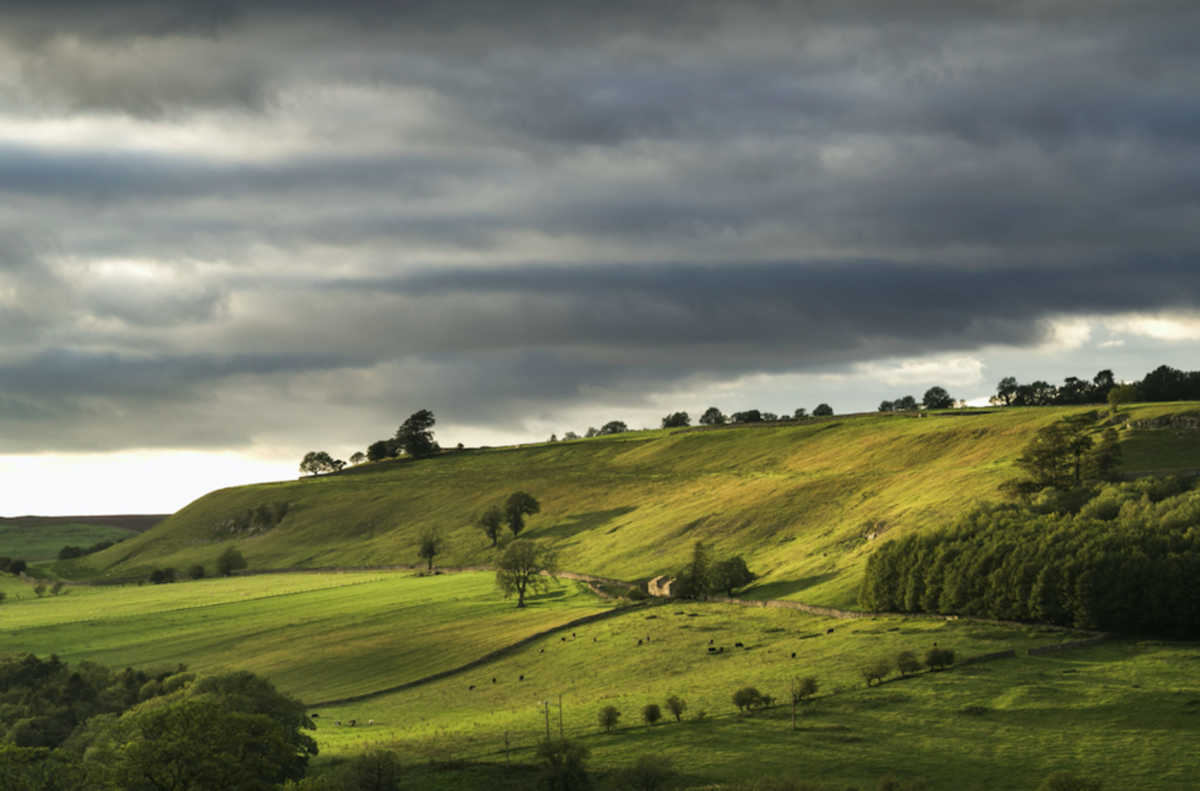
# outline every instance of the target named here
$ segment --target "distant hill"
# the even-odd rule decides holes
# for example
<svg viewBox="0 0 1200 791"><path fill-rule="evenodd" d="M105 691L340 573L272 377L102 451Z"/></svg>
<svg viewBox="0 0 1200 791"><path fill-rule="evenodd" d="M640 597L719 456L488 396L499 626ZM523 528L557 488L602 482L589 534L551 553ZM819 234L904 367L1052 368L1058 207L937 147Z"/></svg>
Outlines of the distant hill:
<svg viewBox="0 0 1200 791"><path fill-rule="evenodd" d="M54 559L64 546L88 547L103 541L119 542L145 532L164 520L167 515L109 515L105 516L63 516L59 517L27 516L8 518L0 517L0 555L23 559L32 562Z"/></svg>
<svg viewBox="0 0 1200 791"><path fill-rule="evenodd" d="M874 414L705 430L660 430L513 448L450 452L427 460L372 463L334 475L223 489L200 498L145 533L95 555L58 565L59 572L76 576L142 577L155 567L205 565L210 574L221 549L235 543L255 570L417 564L417 540L423 530L436 527L447 540L440 566L489 564L495 553L475 523L480 512L519 489L540 499L542 512L530 519L524 536L551 542L559 552L561 568L629 579L676 571L687 560L695 540L711 542L718 557L740 553L761 577L746 595L853 607L867 557L881 540L947 524L959 513L986 499L999 499L998 485L1017 473L1012 463L1034 432L1053 421L1098 407L1014 407L932 413L926 417ZM1129 474L1200 469L1200 444L1194 431L1124 428L1120 431ZM1138 404L1124 411L1121 423L1196 412L1197 403Z"/></svg>

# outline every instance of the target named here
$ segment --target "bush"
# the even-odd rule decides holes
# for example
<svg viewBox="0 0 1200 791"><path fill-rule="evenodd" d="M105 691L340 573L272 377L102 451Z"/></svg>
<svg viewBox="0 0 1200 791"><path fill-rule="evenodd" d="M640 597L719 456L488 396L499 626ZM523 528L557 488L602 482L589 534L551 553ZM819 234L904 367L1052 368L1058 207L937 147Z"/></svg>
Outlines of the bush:
<svg viewBox="0 0 1200 791"><path fill-rule="evenodd" d="M897 655L896 662L897 668L902 676L918 672L923 666L913 651L902 651Z"/></svg>
<svg viewBox="0 0 1200 791"><path fill-rule="evenodd" d="M682 715L687 707L686 701L672 694L666 701L667 708L675 718L677 722L681 720Z"/></svg>
<svg viewBox="0 0 1200 791"><path fill-rule="evenodd" d="M926 653L925 660L925 664L932 670L940 670L954 663L955 657L954 651L950 649L932 648Z"/></svg>
<svg viewBox="0 0 1200 791"><path fill-rule="evenodd" d="M217 571L220 576L231 576L234 571L241 570L247 568L247 563L243 555L234 547L229 547L220 555L217 561Z"/></svg>
<svg viewBox="0 0 1200 791"><path fill-rule="evenodd" d="M861 668L860 672L869 687L875 683L880 682L890 674L892 667L891 661L886 659L878 659L870 662Z"/></svg>
<svg viewBox="0 0 1200 791"><path fill-rule="evenodd" d="M734 704L740 711L751 710L762 705L763 697L759 691L753 687L744 687L735 692L732 699Z"/></svg>
<svg viewBox="0 0 1200 791"><path fill-rule="evenodd" d="M169 567L164 569L156 569L150 574L149 581L155 584L162 584L173 583L176 578L176 573L174 568Z"/></svg>
<svg viewBox="0 0 1200 791"><path fill-rule="evenodd" d="M1038 791L1101 791L1102 785L1097 781L1093 781L1082 778L1069 772L1055 772L1047 778L1038 786Z"/></svg>
<svg viewBox="0 0 1200 791"><path fill-rule="evenodd" d="M62 581L56 581L52 586L50 590L52 595L57 596L63 593L65 586Z"/></svg>
<svg viewBox="0 0 1200 791"><path fill-rule="evenodd" d="M195 564L190 567L188 571L188 577L193 580L205 578L205 569L203 565L199 564Z"/></svg>
<svg viewBox="0 0 1200 791"><path fill-rule="evenodd" d="M34 586L33 590L37 597L42 597L45 595L47 588L44 583L39 582Z"/></svg>
<svg viewBox="0 0 1200 791"><path fill-rule="evenodd" d="M555 791L585 791L592 787L585 765L590 751L581 744L565 739L545 741L539 744L537 750L537 755L542 764L542 770L540 774L541 787Z"/></svg>
<svg viewBox="0 0 1200 791"><path fill-rule="evenodd" d="M659 791L665 787L673 775L670 762L660 756L642 756L631 766L616 773L618 787L630 789L634 791Z"/></svg>
<svg viewBox="0 0 1200 791"><path fill-rule="evenodd" d="M643 719L647 724L652 726L660 720L662 716L662 712L658 704L651 703L644 706L642 710Z"/></svg>
<svg viewBox="0 0 1200 791"><path fill-rule="evenodd" d="M600 710L598 717L600 725L605 732L610 732L617 724L620 717L620 712L615 706L609 705Z"/></svg>
<svg viewBox="0 0 1200 791"><path fill-rule="evenodd" d="M794 679L792 686L792 698L794 703L801 703L816 694L819 688L819 683L816 677L809 676L802 679Z"/></svg>

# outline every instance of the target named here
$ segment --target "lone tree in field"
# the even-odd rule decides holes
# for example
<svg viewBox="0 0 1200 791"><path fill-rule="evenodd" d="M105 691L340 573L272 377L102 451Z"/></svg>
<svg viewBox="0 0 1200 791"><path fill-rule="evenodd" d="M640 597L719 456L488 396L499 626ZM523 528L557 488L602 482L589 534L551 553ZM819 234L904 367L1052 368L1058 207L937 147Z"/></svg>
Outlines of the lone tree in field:
<svg viewBox="0 0 1200 791"><path fill-rule="evenodd" d="M685 427L690 425L690 418L687 412L680 411L667 415L662 418L662 428L668 428Z"/></svg>
<svg viewBox="0 0 1200 791"><path fill-rule="evenodd" d="M412 414L398 429L395 436L395 441L410 457L419 458L436 453L439 449L433 438L432 428L436 422L434 415L429 409L423 409Z"/></svg>
<svg viewBox="0 0 1200 791"><path fill-rule="evenodd" d="M643 718L646 723L651 726L655 725L662 717L661 709L657 704L651 703L644 706L642 712Z"/></svg>
<svg viewBox="0 0 1200 791"><path fill-rule="evenodd" d="M304 457L298 467L301 471L315 476L323 472L330 472L339 469L336 465L334 460L326 451L310 451Z"/></svg>
<svg viewBox="0 0 1200 791"><path fill-rule="evenodd" d="M508 598L515 592L518 597L518 609L525 606L525 596L527 592L538 592L548 589L551 580L557 582L554 572L556 571L556 556L553 551L527 539L518 539L509 544L497 564L496 583Z"/></svg>
<svg viewBox="0 0 1200 791"><path fill-rule="evenodd" d="M525 523L525 516L540 513L540 504L533 496L523 491L518 491L511 494L504 503L504 516L514 536L518 535L523 530Z"/></svg>
<svg viewBox="0 0 1200 791"><path fill-rule="evenodd" d="M922 403L926 409L948 409L953 407L954 403L953 397L943 388L939 386L935 386L930 388L924 393Z"/></svg>
<svg viewBox="0 0 1200 791"><path fill-rule="evenodd" d="M218 557L217 564L217 568L219 576L231 576L233 572L247 568L247 563L243 555L234 547L229 547Z"/></svg>
<svg viewBox="0 0 1200 791"><path fill-rule="evenodd" d="M666 699L667 708L675 718L678 723L681 719L683 714L687 708L686 701L677 696L673 695Z"/></svg>
<svg viewBox="0 0 1200 791"><path fill-rule="evenodd" d="M813 409L812 415L816 417L832 416L835 413L831 406L826 403L822 403Z"/></svg>
<svg viewBox="0 0 1200 791"><path fill-rule="evenodd" d="M609 705L600 710L598 717L599 723L605 732L610 732L617 724L620 717L620 712L615 706Z"/></svg>
<svg viewBox="0 0 1200 791"><path fill-rule="evenodd" d="M712 406L705 411L699 420L700 424L705 425L722 425L726 423L727 419L725 415L716 407Z"/></svg>
<svg viewBox="0 0 1200 791"><path fill-rule="evenodd" d="M504 520L504 514L498 506L492 505L487 508L479 518L479 525L486 535L491 540L493 548L497 545L499 536Z"/></svg>
<svg viewBox="0 0 1200 791"><path fill-rule="evenodd" d="M432 571L433 562L435 557L442 552L443 540L436 528L429 528L424 531L419 539L418 554L421 558L427 562L427 571Z"/></svg>
<svg viewBox="0 0 1200 791"><path fill-rule="evenodd" d="M349 460L351 464L356 466L362 463L367 460L367 456L361 451L357 451L350 456Z"/></svg>

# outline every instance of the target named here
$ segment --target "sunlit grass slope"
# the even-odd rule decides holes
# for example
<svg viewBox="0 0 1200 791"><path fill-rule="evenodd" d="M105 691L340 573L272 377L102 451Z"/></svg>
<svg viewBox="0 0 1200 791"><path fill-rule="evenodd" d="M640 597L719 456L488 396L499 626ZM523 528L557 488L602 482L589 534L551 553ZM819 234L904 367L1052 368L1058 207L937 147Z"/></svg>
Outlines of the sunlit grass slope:
<svg viewBox="0 0 1200 791"><path fill-rule="evenodd" d="M202 674L243 668L266 676L285 691L307 700L343 698L387 688L466 663L544 629L608 608L607 604L569 582L531 600L523 611L501 597L491 573L469 573L421 578L406 572L276 574L196 581L169 585L69 587L65 596L38 598L10 578L1 586L10 596L0 609L0 653L31 652L41 655L56 654L68 661L89 660L112 666L162 667L181 663Z"/></svg>
<svg viewBox="0 0 1200 791"><path fill-rule="evenodd" d="M375 744L396 749L407 761L482 762L494 766L495 780L471 787L503 787L506 733L513 763L534 762L532 745L545 734L543 700L549 700L551 734L559 733L558 701L562 694L562 732L591 749L591 768L601 773L632 764L640 755L671 762L694 785L774 776L819 782L830 788L873 788L886 773L928 781L930 791L1032 789L1053 771L1067 770L1104 779L1106 788L1191 789L1200 765L1193 746L1200 733L1200 683L1191 671L1200 656L1196 644L1115 644L1041 657L1028 657L1025 648L1068 640L1067 633L955 621L880 618L839 622L790 611L750 609L714 604L669 604L584 626L565 642L557 634L482 668L410 690L349 705L322 709L317 737L326 758L353 754ZM867 660L911 649L921 655L935 643L961 657L1015 648L1017 657L891 680L868 690L858 671ZM731 700L734 691L746 685L786 702L792 678L812 675L820 681L819 698L803 707L799 731L792 732L787 704L750 716L739 716ZM618 729L605 735L597 723L598 710L609 704L622 712ZM450 771L425 777L421 787L457 788L465 775ZM648 702L661 705L666 720L652 728L642 724L641 710ZM674 723L663 702L674 694L688 703L683 722ZM710 639L725 652L708 654ZM334 726L354 718L360 727Z"/></svg>
<svg viewBox="0 0 1200 791"><path fill-rule="evenodd" d="M958 411L919 419L900 416L860 416L790 424L675 433L660 431L509 449L452 453L428 460L371 465L338 475L221 490L199 499L141 537L59 569L73 575L143 576L155 567L206 564L210 571L222 548L234 542L255 568L363 566L415 563L417 538L427 528L439 528L448 542L439 564L466 565L491 562L494 552L474 522L481 511L518 488L540 499L543 511L531 519L526 535L555 544L562 568L630 579L673 571L686 561L695 540L711 541L718 555L741 553L761 579L746 595L849 606L855 602L865 559L877 541L922 528L941 526L982 500L996 498L999 484L1016 473L1012 463L1035 430L1087 407ZM1156 471L1200 467L1200 443L1180 443L1171 432L1125 432L1127 438L1138 438L1136 469L1163 452ZM277 526L260 534L229 529L230 520L252 509L286 502L287 514ZM1196 409L1196 404L1153 405L1130 408L1130 416Z"/></svg>
<svg viewBox="0 0 1200 791"><path fill-rule="evenodd" d="M138 534L135 530L112 525L77 523L68 522L30 525L16 519L0 521L0 556L24 559L30 562L53 559L64 546L72 546L86 548L102 541L118 542Z"/></svg>

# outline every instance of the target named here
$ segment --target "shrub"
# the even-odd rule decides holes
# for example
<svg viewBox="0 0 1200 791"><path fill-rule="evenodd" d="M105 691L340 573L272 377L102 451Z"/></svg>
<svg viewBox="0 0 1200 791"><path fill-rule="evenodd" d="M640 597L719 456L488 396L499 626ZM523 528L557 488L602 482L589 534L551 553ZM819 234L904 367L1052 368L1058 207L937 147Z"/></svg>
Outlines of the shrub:
<svg viewBox="0 0 1200 791"><path fill-rule="evenodd" d="M1055 772L1047 778L1038 786L1038 791L1101 791L1101 784L1097 781L1093 781L1082 778L1069 772Z"/></svg>
<svg viewBox="0 0 1200 791"><path fill-rule="evenodd" d="M896 660L896 666L902 676L917 672L921 669L923 665L917 657L914 652L905 650L898 653Z"/></svg>
<svg viewBox="0 0 1200 791"><path fill-rule="evenodd" d="M892 667L891 661L887 659L878 659L870 662L861 668L860 672L869 687L875 683L880 682L890 674Z"/></svg>
<svg viewBox="0 0 1200 791"><path fill-rule="evenodd" d="M230 576L235 571L247 568L247 563L243 555L234 547L229 547L220 555L217 561L217 571L220 576Z"/></svg>
<svg viewBox="0 0 1200 791"><path fill-rule="evenodd" d="M677 722L681 720L682 715L687 707L686 701L672 694L666 701L667 708L675 718Z"/></svg>
<svg viewBox="0 0 1200 791"><path fill-rule="evenodd" d="M735 706L741 711L753 709L762 704L762 695L755 687L744 687L735 692L732 699Z"/></svg>
<svg viewBox="0 0 1200 791"><path fill-rule="evenodd" d="M604 729L605 732L610 732L617 724L620 717L620 712L615 706L609 705L600 710L598 717L600 726Z"/></svg>
<svg viewBox="0 0 1200 791"><path fill-rule="evenodd" d="M193 580L205 578L205 569L203 565L199 564L195 564L188 569L188 577Z"/></svg>
<svg viewBox="0 0 1200 791"><path fill-rule="evenodd" d="M63 593L65 586L62 581L56 581L51 588L50 591L52 595L57 596Z"/></svg>
<svg viewBox="0 0 1200 791"><path fill-rule="evenodd" d="M617 777L618 786L636 791L658 791L664 788L673 775L670 762L659 756L642 756L631 766L618 772Z"/></svg>
<svg viewBox="0 0 1200 791"><path fill-rule="evenodd" d="M42 597L45 595L47 588L44 583L39 582L34 586L33 590L37 597Z"/></svg>
<svg viewBox="0 0 1200 791"><path fill-rule="evenodd" d="M585 765L590 751L581 744L565 739L545 741L539 744L537 750L537 755L542 764L540 778L542 787L556 791L583 791L592 787Z"/></svg>
<svg viewBox="0 0 1200 791"><path fill-rule="evenodd" d="M792 698L794 703L801 703L816 694L819 688L819 683L815 676L801 679L798 678L793 681L792 688Z"/></svg>
<svg viewBox="0 0 1200 791"><path fill-rule="evenodd" d="M644 706L642 710L643 719L647 724L652 726L661 719L662 713L658 704L651 703Z"/></svg>
<svg viewBox="0 0 1200 791"><path fill-rule="evenodd" d="M955 657L954 651L950 649L931 648L926 654L925 659L925 664L932 670L940 670L954 663Z"/></svg>
<svg viewBox="0 0 1200 791"><path fill-rule="evenodd" d="M0 591L0 603L3 603L7 596L7 593L3 591Z"/></svg>
<svg viewBox="0 0 1200 791"><path fill-rule="evenodd" d="M164 569L155 569L149 577L149 581L155 584L160 584L173 583L176 578L176 573L174 568L169 567Z"/></svg>

